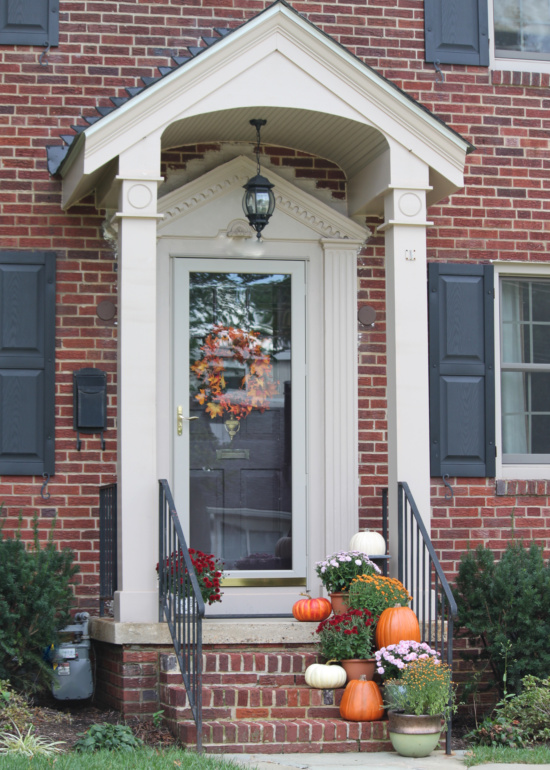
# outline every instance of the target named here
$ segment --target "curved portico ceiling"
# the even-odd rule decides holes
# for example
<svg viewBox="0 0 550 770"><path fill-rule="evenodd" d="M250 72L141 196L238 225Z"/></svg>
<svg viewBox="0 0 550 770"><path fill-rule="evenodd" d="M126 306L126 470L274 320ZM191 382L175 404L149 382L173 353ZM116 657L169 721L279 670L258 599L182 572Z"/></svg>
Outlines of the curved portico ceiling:
<svg viewBox="0 0 550 770"><path fill-rule="evenodd" d="M338 116L304 109L291 109L259 106L252 108L243 108L204 114L173 123L162 134L162 148L167 149L188 144L214 142L255 142L255 130L248 124L251 117L267 118L267 124L262 129L261 137L262 145L271 145L291 148L328 159L340 166L349 179L387 149L388 144L383 134L373 127Z"/></svg>

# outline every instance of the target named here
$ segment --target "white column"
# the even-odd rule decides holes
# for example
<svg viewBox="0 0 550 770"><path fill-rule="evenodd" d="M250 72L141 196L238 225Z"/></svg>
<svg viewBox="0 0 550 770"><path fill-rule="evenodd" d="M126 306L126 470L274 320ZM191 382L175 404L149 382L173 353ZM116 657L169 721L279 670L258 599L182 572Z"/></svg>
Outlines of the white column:
<svg viewBox="0 0 550 770"><path fill-rule="evenodd" d="M426 231L426 187L401 187L389 189L385 197L385 223L378 229L385 232L387 325L388 472L389 502L390 552L394 555L393 566L395 572L398 540L397 525L397 483L407 481L429 533L430 529L429 403ZM427 168L425 175L418 174L417 183L427 182Z"/></svg>
<svg viewBox="0 0 550 770"><path fill-rule="evenodd" d="M119 230L118 387L118 589L115 595L115 621L154 622L158 620L157 584L155 567L158 560L158 494L156 428L156 278L157 190L160 179L160 137L149 137L119 157Z"/></svg>
<svg viewBox="0 0 550 770"><path fill-rule="evenodd" d="M322 240L324 252L324 320L325 414L325 540L327 554L348 548L350 538L358 530L358 420L357 281L357 254L362 244L359 240Z"/></svg>

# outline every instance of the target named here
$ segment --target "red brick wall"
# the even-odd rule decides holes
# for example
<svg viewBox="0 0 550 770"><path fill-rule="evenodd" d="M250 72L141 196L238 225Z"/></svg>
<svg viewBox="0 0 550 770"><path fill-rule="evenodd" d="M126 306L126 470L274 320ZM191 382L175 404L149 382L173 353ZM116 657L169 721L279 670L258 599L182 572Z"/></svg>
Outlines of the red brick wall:
<svg viewBox="0 0 550 770"><path fill-rule="evenodd" d="M0 249L53 249L58 255L57 376L56 409L57 470L49 486L50 500L40 498L41 478L0 478L0 495L11 517L22 508L27 528L33 509L46 516L59 512L58 540L75 548L83 570L77 592L82 609L97 607L97 536L98 486L115 478L114 414L116 326L99 320L95 311L100 300L116 297L116 275L111 247L101 236L102 212L96 212L91 198L65 213L60 209L60 182L47 173L45 146L57 142L83 114L95 114L94 105L110 105L109 96L125 96L124 87L140 84L138 77L156 75L156 67L171 65L170 54L184 54L186 45L198 45L201 35L213 35L213 27L239 25L269 4L249 0L180 2L85 2L60 0L60 46L48 52L46 68L39 65L40 48L24 46L0 46ZM434 67L423 62L423 0L374 0L368 3L294 3L295 8L363 60L402 87L478 147L467 161L465 190L431 208L428 252L430 260L457 261L500 259L546 261L550 151L548 144L549 75L489 72L485 67L442 66L446 82L438 83ZM359 261L360 304L372 304L378 313L375 328L360 329L360 500L362 525L379 526L380 490L387 482L386 456L383 241L374 236ZM515 507L517 531L550 541L550 520L548 496L496 496L494 482L460 480L450 480L456 492L451 504L443 500L439 487L434 488L434 540L450 576L467 541L488 541L501 548L510 532L510 510ZM96 366L109 372L109 423L106 452L99 452L99 437L84 438L82 452L76 452L72 418L71 372L85 366ZM281 154L268 149L273 162L296 167L296 176L317 178L338 197L345 195L341 172L301 153Z"/></svg>

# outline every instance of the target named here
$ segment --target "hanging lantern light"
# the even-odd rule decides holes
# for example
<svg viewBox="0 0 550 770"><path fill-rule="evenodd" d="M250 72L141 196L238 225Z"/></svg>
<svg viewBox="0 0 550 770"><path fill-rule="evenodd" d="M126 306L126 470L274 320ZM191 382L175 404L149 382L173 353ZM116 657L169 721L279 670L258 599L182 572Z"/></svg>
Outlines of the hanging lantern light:
<svg viewBox="0 0 550 770"><path fill-rule="evenodd" d="M260 135L261 127L265 125L267 121L263 119L251 119L250 124L256 128L257 136L257 142L255 150L257 162L257 174L253 177L244 185L245 193L243 197L243 210L251 226L256 231L258 240L261 238L261 232L268 222L275 208L275 199L272 189L274 186L268 179L260 174Z"/></svg>

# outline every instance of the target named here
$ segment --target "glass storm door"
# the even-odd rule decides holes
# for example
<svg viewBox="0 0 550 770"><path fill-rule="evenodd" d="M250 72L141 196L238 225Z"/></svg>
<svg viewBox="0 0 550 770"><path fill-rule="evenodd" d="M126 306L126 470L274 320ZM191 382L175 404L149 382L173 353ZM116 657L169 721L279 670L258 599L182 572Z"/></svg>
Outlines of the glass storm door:
<svg viewBox="0 0 550 770"><path fill-rule="evenodd" d="M176 504L191 547L216 556L225 563L226 579L224 587L262 586L303 585L306 572L305 397L305 267L303 262L200 259L174 259L174 333L173 337L174 385L174 484Z"/></svg>

